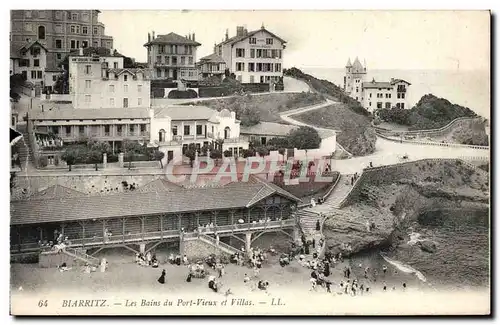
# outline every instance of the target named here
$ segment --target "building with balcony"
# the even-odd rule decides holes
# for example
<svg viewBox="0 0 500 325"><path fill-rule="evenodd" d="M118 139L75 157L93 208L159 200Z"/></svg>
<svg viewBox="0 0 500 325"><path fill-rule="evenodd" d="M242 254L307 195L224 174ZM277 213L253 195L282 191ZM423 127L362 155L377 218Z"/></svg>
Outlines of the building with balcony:
<svg viewBox="0 0 500 325"><path fill-rule="evenodd" d="M150 108L150 83L148 70L133 68L123 68L123 57L83 57L79 56L75 57L69 56L69 73L70 95L75 109L142 108Z"/></svg>
<svg viewBox="0 0 500 325"><path fill-rule="evenodd" d="M148 33L148 42L144 45L147 49L148 67L152 72L152 79L158 80L159 79L181 80L193 81L198 80L198 70L196 67L196 55L197 47L202 44L196 42L194 33L184 37L172 32L168 34L155 36L154 30L152 33Z"/></svg>
<svg viewBox="0 0 500 325"><path fill-rule="evenodd" d="M243 83L265 83L278 82L283 76L282 68L283 66L283 58L286 41L269 31L263 25L260 29L249 32L243 26L238 26L236 32L236 36L229 38L227 30L224 41L215 45L215 54L223 58L230 71L236 75L237 80Z"/></svg>
<svg viewBox="0 0 500 325"><path fill-rule="evenodd" d="M38 41L47 49L47 68L53 69L57 67L59 63L69 51L84 47L98 47L113 48L113 37L105 35L105 25L98 21L99 10L11 10L11 50L16 51L26 43Z"/></svg>
<svg viewBox="0 0 500 325"><path fill-rule="evenodd" d="M219 112L206 106L192 106L172 105L174 106L162 107L155 109L151 119L151 142L158 146L160 150L164 152L168 161L182 157L190 144L195 144L199 151L205 145L216 144L218 140L222 140L222 148L217 148L223 151L230 151L232 156L241 156L243 149L248 149L248 142L240 137L240 121L236 119L235 113L225 109Z"/></svg>
<svg viewBox="0 0 500 325"><path fill-rule="evenodd" d="M226 64L223 58L214 53L200 59L200 60L197 64L198 69L199 73L202 78L213 77L217 77L223 79L225 72L226 68Z"/></svg>
<svg viewBox="0 0 500 325"><path fill-rule="evenodd" d="M377 109L386 108L384 109L398 108L407 109L411 108L408 99L408 88L411 84L405 80L392 78L389 82L378 82L373 78L371 82L366 82L366 78L367 72L366 67L361 64L358 58L351 64L350 58L346 65L346 74L344 77L344 90L349 96L360 102L363 107L372 113Z"/></svg>

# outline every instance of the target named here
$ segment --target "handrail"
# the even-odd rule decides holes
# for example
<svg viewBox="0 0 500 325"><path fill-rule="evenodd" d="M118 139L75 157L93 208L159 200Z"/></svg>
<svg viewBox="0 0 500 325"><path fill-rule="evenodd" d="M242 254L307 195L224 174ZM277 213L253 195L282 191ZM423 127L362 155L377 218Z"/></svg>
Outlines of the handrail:
<svg viewBox="0 0 500 325"><path fill-rule="evenodd" d="M377 137L378 136L385 139L389 141L398 142L402 143L401 142L419 145L428 145L443 146L450 147L471 148L476 149L489 150L490 148L489 146L469 145L460 144L456 143L447 143L428 141L418 141L402 139L396 139L389 137L389 136L377 133Z"/></svg>
<svg viewBox="0 0 500 325"><path fill-rule="evenodd" d="M455 123L460 121L469 120L484 119L481 117L458 117L451 121L446 125L440 128L432 129L411 130L407 131L396 131L388 130L383 128L377 127L373 125L376 130L377 131L381 131L385 132L385 131L397 133L402 134L410 134L410 135L414 134L440 132L445 130L450 127Z"/></svg>
<svg viewBox="0 0 500 325"><path fill-rule="evenodd" d="M325 201L333 191L334 189L337 185L341 177L341 174L339 173L337 178L333 185L330 188L324 196L323 194L323 198L322 196L323 201Z"/></svg>
<svg viewBox="0 0 500 325"><path fill-rule="evenodd" d="M198 238L200 239L204 239L209 242L216 247L221 247L233 253L241 253L243 252L227 244L217 240L207 235L203 234L198 234Z"/></svg>
<svg viewBox="0 0 500 325"><path fill-rule="evenodd" d="M95 264L99 264L100 260L97 258L89 255L85 253L69 247L67 247L63 249L63 253L64 252L70 255L74 255L76 257L86 260L91 263L94 262Z"/></svg>

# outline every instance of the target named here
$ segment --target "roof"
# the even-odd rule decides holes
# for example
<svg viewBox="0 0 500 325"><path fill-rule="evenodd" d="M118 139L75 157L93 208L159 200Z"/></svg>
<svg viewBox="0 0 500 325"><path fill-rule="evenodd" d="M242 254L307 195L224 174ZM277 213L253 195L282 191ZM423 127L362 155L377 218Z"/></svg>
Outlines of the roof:
<svg viewBox="0 0 500 325"><path fill-rule="evenodd" d="M139 192L135 191L104 196L89 196L21 201L12 201L10 206L11 210L11 225L19 225L74 221L90 219L98 219L134 216L142 216L169 213L188 213L198 211L206 211L228 209L248 208L266 197L276 194L297 202L301 202L298 198L273 184L262 182L251 184L241 182L222 187L199 189L182 189L166 193L154 192Z"/></svg>
<svg viewBox="0 0 500 325"><path fill-rule="evenodd" d="M133 75L135 75L139 72L143 73L145 72L144 69L140 68L123 68L117 69L111 68L106 71L113 73L118 76L119 75L123 74L124 72L128 72Z"/></svg>
<svg viewBox="0 0 500 325"><path fill-rule="evenodd" d="M29 49L36 44L37 44L43 48L47 51L47 48L41 43L37 40L36 40L27 43L20 48L19 51L27 50Z"/></svg>
<svg viewBox="0 0 500 325"><path fill-rule="evenodd" d="M168 116L173 120L208 120L218 112L213 109L206 106L194 105L196 106L180 105L172 105L170 106L155 108L154 118L164 118Z"/></svg>
<svg viewBox="0 0 500 325"><path fill-rule="evenodd" d="M182 189L182 187L178 185L168 181L164 179L156 179L144 185L139 187L136 191L137 192L169 192L178 190Z"/></svg>
<svg viewBox="0 0 500 325"><path fill-rule="evenodd" d="M346 67L351 67L352 66L350 58L349 58L347 62Z"/></svg>
<svg viewBox="0 0 500 325"><path fill-rule="evenodd" d="M354 74L355 73L360 73L365 72L365 70L363 66L360 62L357 56L352 66Z"/></svg>
<svg viewBox="0 0 500 325"><path fill-rule="evenodd" d="M149 108L125 108L117 107L97 109L74 109L72 104L61 104L50 102L46 102L42 104L44 107L44 112L40 111L30 115L30 119L35 120L60 120L101 119L114 119L118 118L123 119L138 118L149 118Z"/></svg>
<svg viewBox="0 0 500 325"><path fill-rule="evenodd" d="M214 53L200 59L200 61L207 61L215 63L225 63L224 59L215 53Z"/></svg>
<svg viewBox="0 0 500 325"><path fill-rule="evenodd" d="M276 123L270 122L265 122L261 121L261 122L252 126L240 126L240 134L261 135L288 136L289 132L297 128L297 127L293 125Z"/></svg>
<svg viewBox="0 0 500 325"><path fill-rule="evenodd" d="M170 44L189 45L200 46L201 44L195 41L189 39L185 37L172 32L171 33L164 35L157 35L157 37L143 45L147 46L155 44Z"/></svg>
<svg viewBox="0 0 500 325"><path fill-rule="evenodd" d="M393 79L392 81L391 79L391 84L393 84L393 85L397 83L405 83L409 85L410 85L412 84L407 81L402 79Z"/></svg>
<svg viewBox="0 0 500 325"><path fill-rule="evenodd" d="M15 51L11 50L10 53L10 58L13 59L20 59L20 55L16 52L18 51Z"/></svg>
<svg viewBox="0 0 500 325"><path fill-rule="evenodd" d="M61 68L45 68L45 72L56 72L58 73L63 72L65 71Z"/></svg>
<svg viewBox="0 0 500 325"><path fill-rule="evenodd" d="M377 82L371 81L373 82L363 82L361 87L369 89L372 88L392 88L394 87L392 83L391 85L391 82Z"/></svg>
<svg viewBox="0 0 500 325"><path fill-rule="evenodd" d="M265 28L260 28L260 29L249 32L244 35L236 36L230 38L216 45L221 45L230 44L241 41L245 39L250 37L259 32L264 31L268 33L279 40L283 43L286 43L286 41L276 35Z"/></svg>
<svg viewBox="0 0 500 325"><path fill-rule="evenodd" d="M77 197L86 196L86 194L82 192L73 189L57 184L56 184L38 192L30 196L29 199L45 199L49 198L51 199L58 198L62 198Z"/></svg>

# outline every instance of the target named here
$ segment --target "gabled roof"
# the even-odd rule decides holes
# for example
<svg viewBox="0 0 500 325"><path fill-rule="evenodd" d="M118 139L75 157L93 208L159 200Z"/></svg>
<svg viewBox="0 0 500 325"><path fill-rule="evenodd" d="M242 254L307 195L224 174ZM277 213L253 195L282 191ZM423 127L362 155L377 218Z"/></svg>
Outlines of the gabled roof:
<svg viewBox="0 0 500 325"><path fill-rule="evenodd" d="M47 48L41 43L37 40L35 40L27 43L20 48L19 51L26 51L30 49L30 48L36 44L37 44L41 47L47 51Z"/></svg>
<svg viewBox="0 0 500 325"><path fill-rule="evenodd" d="M90 219L98 219L134 216L143 216L167 213L189 213L199 211L206 211L243 208L249 207L271 195L276 194L297 202L301 202L298 198L273 184L266 183L262 181L255 184L249 184L245 182L239 182L223 187L199 189L181 189L177 191L165 192L129 192L103 196L89 196L21 201L12 201L10 205L11 213L11 225L38 224L42 223L74 221Z"/></svg>
<svg viewBox="0 0 500 325"><path fill-rule="evenodd" d="M397 83L405 83L409 85L410 85L412 84L407 81L402 79L394 79L391 81L391 85L392 83L393 85Z"/></svg>
<svg viewBox="0 0 500 325"><path fill-rule="evenodd" d="M201 44L195 41L189 39L185 37L172 32L171 33L164 35L159 35L154 39L143 45L147 46L155 44L168 44L189 45L200 46Z"/></svg>
<svg viewBox="0 0 500 325"><path fill-rule="evenodd" d="M155 108L155 118L164 118L168 116L173 120L208 120L218 112L213 109L206 106L196 105L191 106L189 105L170 105L172 106L161 107Z"/></svg>
<svg viewBox="0 0 500 325"><path fill-rule="evenodd" d="M30 196L29 199L49 199L62 198L77 197L86 196L86 194L82 192L73 189L57 184L52 186L51 186L44 190L42 190Z"/></svg>
<svg viewBox="0 0 500 325"><path fill-rule="evenodd" d="M244 35L236 36L230 38L216 45L216 46L221 45L230 44L241 41L254 35L259 32L264 31L268 33L272 36L279 40L283 43L287 43L286 41L276 35L265 28L260 28L260 29L249 32L248 33Z"/></svg>
<svg viewBox="0 0 500 325"><path fill-rule="evenodd" d="M225 63L224 59L215 53L214 53L200 59L200 61L205 61L215 63Z"/></svg>
<svg viewBox="0 0 500 325"><path fill-rule="evenodd" d="M156 179L140 187L135 191L138 192L167 192L176 191L182 189L182 187L178 185L168 181L164 179Z"/></svg>
<svg viewBox="0 0 500 325"><path fill-rule="evenodd" d="M374 81L370 82L364 82L362 83L362 87L366 89L375 88L392 88L395 86L389 82L377 82Z"/></svg>

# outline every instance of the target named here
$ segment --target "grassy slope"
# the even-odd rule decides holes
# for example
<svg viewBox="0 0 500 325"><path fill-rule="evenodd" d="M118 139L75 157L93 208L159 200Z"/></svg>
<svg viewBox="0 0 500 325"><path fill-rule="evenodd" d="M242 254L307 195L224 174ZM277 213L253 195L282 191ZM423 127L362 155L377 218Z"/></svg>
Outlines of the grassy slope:
<svg viewBox="0 0 500 325"><path fill-rule="evenodd" d="M309 93L274 93L276 94L271 94L251 96L240 96L229 98L225 98L202 101L198 103L219 110L226 108L231 111L236 111L238 119L238 112L245 108L256 112L260 117L260 121L283 123L279 116L279 112L285 111L305 106L310 106L324 102L325 98L321 94Z"/></svg>
<svg viewBox="0 0 500 325"><path fill-rule="evenodd" d="M340 103L324 108L304 113L293 117L303 122L312 124L321 127L332 128L341 131L336 140L345 148L355 156L361 156L373 153L375 149L376 135L370 123L371 119L370 114L359 102L348 96L344 92L340 87L327 80L318 79L295 68L292 68L285 71L285 75L293 77L308 83L311 88L328 97Z"/></svg>

